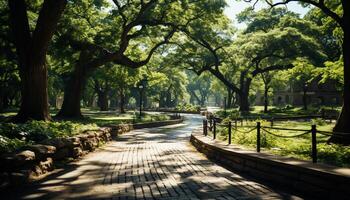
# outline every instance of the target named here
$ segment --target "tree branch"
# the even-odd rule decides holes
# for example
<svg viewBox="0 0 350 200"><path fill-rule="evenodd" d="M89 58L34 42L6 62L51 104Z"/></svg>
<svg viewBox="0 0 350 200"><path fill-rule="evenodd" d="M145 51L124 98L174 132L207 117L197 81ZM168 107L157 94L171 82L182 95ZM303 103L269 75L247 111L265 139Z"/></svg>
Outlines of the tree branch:
<svg viewBox="0 0 350 200"><path fill-rule="evenodd" d="M290 64L286 65L273 65L262 69L260 68L255 69L252 73L251 71L252 76L254 77L259 74L272 71L277 70L284 70L294 68L294 65L293 64Z"/></svg>

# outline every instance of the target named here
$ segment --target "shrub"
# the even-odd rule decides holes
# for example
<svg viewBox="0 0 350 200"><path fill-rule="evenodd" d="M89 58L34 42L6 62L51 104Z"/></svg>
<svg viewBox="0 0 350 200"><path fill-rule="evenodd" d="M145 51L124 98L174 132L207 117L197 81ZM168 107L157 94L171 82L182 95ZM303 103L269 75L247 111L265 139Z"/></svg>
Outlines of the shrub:
<svg viewBox="0 0 350 200"><path fill-rule="evenodd" d="M183 103L185 104L180 104L176 106L175 110L181 111L194 112L199 112L201 107L197 105L187 104L189 103Z"/></svg>
<svg viewBox="0 0 350 200"><path fill-rule="evenodd" d="M24 141L20 140L16 138L11 139L11 138L6 137L2 135L0 135L0 153L3 153L15 151L15 150L20 148L26 145L27 143Z"/></svg>
<svg viewBox="0 0 350 200"><path fill-rule="evenodd" d="M3 152L13 151L19 147L29 143L36 143L41 141L47 139L62 137L67 137L75 135L80 133L86 130L94 130L98 128L96 124L84 124L74 123L70 121L51 122L37 121L32 121L22 124L4 123L0 124L0 151Z"/></svg>

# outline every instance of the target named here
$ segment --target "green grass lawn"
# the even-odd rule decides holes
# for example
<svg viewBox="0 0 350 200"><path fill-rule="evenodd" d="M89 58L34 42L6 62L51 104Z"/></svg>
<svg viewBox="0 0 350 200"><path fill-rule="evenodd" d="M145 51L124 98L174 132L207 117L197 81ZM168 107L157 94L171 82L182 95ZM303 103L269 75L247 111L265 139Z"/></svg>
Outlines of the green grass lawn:
<svg viewBox="0 0 350 200"><path fill-rule="evenodd" d="M81 110L84 117L83 119L71 120L66 121L71 121L77 123L88 124L93 123L99 126L103 126L111 124L133 123L148 122L157 121L161 121L170 119L169 115L163 114L142 113L142 117L139 119L139 112L129 111L125 114L121 114L116 111L100 111L86 108L82 108ZM4 120L17 114L16 110L11 110L11 111L0 113L0 117ZM53 118L58 112L56 109L51 109L50 113Z"/></svg>
<svg viewBox="0 0 350 200"><path fill-rule="evenodd" d="M300 137L292 138L281 138L269 134L265 131L261 129L261 141L262 151L278 155L286 156L306 160L311 160L311 133ZM329 137L317 134L317 139L318 161L324 163L344 167L350 167L350 147L333 144L328 144L326 143ZM232 130L232 144L236 144L248 149L255 150L256 146L256 129L249 133L240 133L243 132L247 132L253 128L245 128L244 126L256 126L256 121L244 122L244 123L242 128L239 122L238 131ZM334 125L334 123L325 122L320 119L319 120L309 121L287 121L275 122L273 127L310 130L311 128L311 124L316 124L318 130L327 131L331 131ZM275 130L267 128L271 126L270 122L262 121L262 126L268 131L277 135L292 136L304 133L301 131L297 131ZM228 140L228 128L218 126L217 131L217 138L224 141ZM208 132L211 136L212 133Z"/></svg>
<svg viewBox="0 0 350 200"><path fill-rule="evenodd" d="M303 116L312 115L320 115L321 113L320 114L321 109L334 110L340 111L341 107L309 107L308 110L305 110L301 107L286 106L282 107L270 106L268 112L264 113L264 107L262 106L252 106L249 112L247 113L240 113L237 108L230 109L226 110L226 115L223 110L216 112L216 115L222 118L228 117L232 119L241 117L244 118L268 118L289 117Z"/></svg>
<svg viewBox="0 0 350 200"><path fill-rule="evenodd" d="M136 123L147 122L160 121L169 120L170 119L169 115L163 114L142 113L141 119L138 112L130 111L126 112L128 113L121 114L115 111L95 111L87 109L82 109L82 112L85 118L80 120L78 120L82 123L94 123L98 125L99 126L103 126L111 124L116 125L114 124Z"/></svg>

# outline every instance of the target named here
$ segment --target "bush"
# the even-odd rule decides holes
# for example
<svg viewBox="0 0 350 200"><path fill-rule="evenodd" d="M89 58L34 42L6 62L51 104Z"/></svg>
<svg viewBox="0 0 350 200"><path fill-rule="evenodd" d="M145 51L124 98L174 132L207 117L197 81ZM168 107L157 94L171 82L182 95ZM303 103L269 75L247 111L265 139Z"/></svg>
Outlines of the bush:
<svg viewBox="0 0 350 200"><path fill-rule="evenodd" d="M186 104L180 104L176 106L175 110L181 111L194 112L199 112L201 108L200 106L196 105L189 104L185 103Z"/></svg>
<svg viewBox="0 0 350 200"><path fill-rule="evenodd" d="M29 143L36 143L48 139L62 137L69 137L80 133L86 130L94 130L98 128L96 124L84 124L74 123L69 121L55 122L32 121L22 124L4 123L0 124L0 152L8 152L18 148L19 147Z"/></svg>
<svg viewBox="0 0 350 200"><path fill-rule="evenodd" d="M26 145L27 143L24 141L20 140L16 138L13 138L13 139L0 135L0 153L12 152Z"/></svg>

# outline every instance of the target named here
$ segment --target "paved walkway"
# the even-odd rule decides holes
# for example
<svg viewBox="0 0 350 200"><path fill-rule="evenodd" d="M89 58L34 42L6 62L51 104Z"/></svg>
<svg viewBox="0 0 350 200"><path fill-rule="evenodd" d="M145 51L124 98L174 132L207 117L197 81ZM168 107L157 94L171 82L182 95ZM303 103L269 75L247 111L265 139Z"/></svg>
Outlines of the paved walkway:
<svg viewBox="0 0 350 200"><path fill-rule="evenodd" d="M49 179L16 193L21 199L31 199L35 198L46 199L162 199L166 200L177 199L292 199L297 198L277 192L268 187L242 177L213 163L195 150L187 140L192 129L200 124L200 118L192 117L186 124L151 129L137 130L123 135L116 141L111 142L98 151L91 153L76 163L70 168L50 177Z"/></svg>

